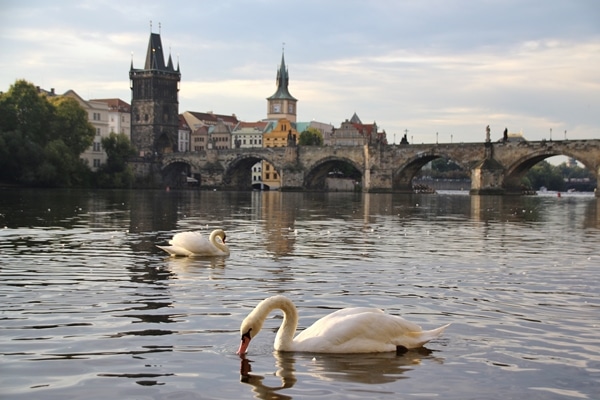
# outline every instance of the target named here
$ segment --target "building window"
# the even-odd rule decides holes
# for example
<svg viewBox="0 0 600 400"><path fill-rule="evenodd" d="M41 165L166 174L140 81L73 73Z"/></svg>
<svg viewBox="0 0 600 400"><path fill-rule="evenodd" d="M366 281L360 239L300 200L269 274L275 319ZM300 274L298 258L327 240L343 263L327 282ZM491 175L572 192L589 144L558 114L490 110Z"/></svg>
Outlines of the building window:
<svg viewBox="0 0 600 400"><path fill-rule="evenodd" d="M93 167L96 168L100 167L101 163L100 159L93 159Z"/></svg>

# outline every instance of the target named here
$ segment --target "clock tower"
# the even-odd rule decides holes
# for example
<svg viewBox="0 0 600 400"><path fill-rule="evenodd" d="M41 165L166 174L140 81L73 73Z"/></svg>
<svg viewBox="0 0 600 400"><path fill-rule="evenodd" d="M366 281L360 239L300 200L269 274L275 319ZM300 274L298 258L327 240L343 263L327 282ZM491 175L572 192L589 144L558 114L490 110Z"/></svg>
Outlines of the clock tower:
<svg viewBox="0 0 600 400"><path fill-rule="evenodd" d="M285 118L294 123L296 122L297 111L296 106L298 100L291 95L288 90L289 78L287 67L286 68L283 51L282 53L281 63L277 73L277 77L276 81L277 89L273 95L267 98L268 103L267 118L279 120L280 119Z"/></svg>

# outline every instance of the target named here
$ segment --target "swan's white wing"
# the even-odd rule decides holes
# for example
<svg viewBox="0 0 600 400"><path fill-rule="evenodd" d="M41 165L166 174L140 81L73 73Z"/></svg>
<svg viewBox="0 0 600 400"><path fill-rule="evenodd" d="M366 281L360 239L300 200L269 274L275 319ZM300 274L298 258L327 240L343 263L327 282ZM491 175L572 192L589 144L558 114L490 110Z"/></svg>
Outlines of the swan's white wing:
<svg viewBox="0 0 600 400"><path fill-rule="evenodd" d="M169 243L173 246L187 250L190 254L187 255L195 255L214 254L217 249L205 236L198 232L180 232L182 233L177 233Z"/></svg>
<svg viewBox="0 0 600 400"><path fill-rule="evenodd" d="M418 347L435 336L429 337L425 341L421 339L422 331L421 327L400 317L387 314L378 309L370 308L352 308L337 311L317 321L313 325L302 332L294 339L294 350L312 352L345 353L358 353L395 351L397 346L403 346L407 348Z"/></svg>

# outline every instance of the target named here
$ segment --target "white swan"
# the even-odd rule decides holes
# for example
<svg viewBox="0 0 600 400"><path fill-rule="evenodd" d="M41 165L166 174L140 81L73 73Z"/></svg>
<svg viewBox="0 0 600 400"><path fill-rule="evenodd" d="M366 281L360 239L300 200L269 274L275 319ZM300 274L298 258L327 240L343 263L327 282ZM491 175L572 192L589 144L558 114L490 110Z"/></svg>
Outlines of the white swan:
<svg viewBox="0 0 600 400"><path fill-rule="evenodd" d="M229 247L225 244L226 236L225 232L221 229L216 229L211 232L208 240L200 232L185 232L177 233L169 242L170 246L156 246L167 252L173 256L226 256L230 254Z"/></svg>
<svg viewBox="0 0 600 400"><path fill-rule="evenodd" d="M449 324L430 331L423 331L421 327L398 316L386 314L380 309L362 307L341 309L321 318L294 338L298 321L298 315L295 305L286 297L279 295L262 300L256 307L242 322L240 330L242 336L240 346L236 354L245 354L250 342L260 331L265 320L271 311L278 309L283 310L284 318L275 338L274 347L277 351L311 352L318 353L365 353L388 352L421 347L430 340L436 338L447 328Z"/></svg>

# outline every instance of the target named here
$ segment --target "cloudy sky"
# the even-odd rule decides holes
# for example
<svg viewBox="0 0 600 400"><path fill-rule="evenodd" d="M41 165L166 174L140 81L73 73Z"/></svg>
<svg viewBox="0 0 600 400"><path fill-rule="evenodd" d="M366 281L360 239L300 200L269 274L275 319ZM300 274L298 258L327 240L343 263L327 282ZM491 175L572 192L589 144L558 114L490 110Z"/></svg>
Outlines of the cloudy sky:
<svg viewBox="0 0 600 400"><path fill-rule="evenodd" d="M72 89L86 99L116 97L131 102L128 74L132 59L135 68L142 68L150 32L160 32L166 54L179 61L182 75L179 110L236 114L240 120L255 121L266 118L266 98L274 93L276 73L283 49L290 76L290 93L298 99L298 120L327 122L336 126L356 112L364 123L376 122L388 134L388 140L399 142L405 131L414 143L484 141L486 125L490 124L493 140L500 138L505 127L511 132L522 132L528 140L555 139L579 139L600 138L600 0L276 0L122 1L28 1L2 0L0 7L0 91L5 91L18 79L24 79L46 89L54 88L60 94Z"/></svg>

